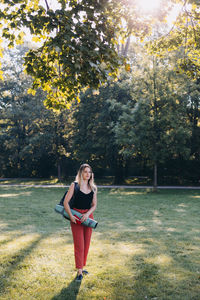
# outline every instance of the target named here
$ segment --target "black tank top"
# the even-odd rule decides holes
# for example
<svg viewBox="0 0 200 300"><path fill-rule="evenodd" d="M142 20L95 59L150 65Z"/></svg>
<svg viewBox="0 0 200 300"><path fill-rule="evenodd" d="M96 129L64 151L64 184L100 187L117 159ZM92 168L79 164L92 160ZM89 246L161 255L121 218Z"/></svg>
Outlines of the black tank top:
<svg viewBox="0 0 200 300"><path fill-rule="evenodd" d="M73 208L82 209L90 209L91 207L94 192L92 190L90 193L86 194L83 192L79 190L76 194L74 198L73 207Z"/></svg>

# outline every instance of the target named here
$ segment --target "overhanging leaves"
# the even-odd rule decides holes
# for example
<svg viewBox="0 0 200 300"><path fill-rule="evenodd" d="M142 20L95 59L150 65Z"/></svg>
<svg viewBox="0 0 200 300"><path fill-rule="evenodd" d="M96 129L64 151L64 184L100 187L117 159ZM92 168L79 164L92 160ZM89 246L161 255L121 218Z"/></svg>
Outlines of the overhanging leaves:
<svg viewBox="0 0 200 300"><path fill-rule="evenodd" d="M41 43L37 49L31 49L27 54L25 58L25 69L27 73L33 77L33 89L41 88L47 93L46 102L47 107L57 109L67 106L74 98L75 100L81 90L88 87L97 88L109 79L116 77L118 68L125 62L124 58L118 55L116 46L119 40L123 40L131 32L146 34L148 31L147 23L143 22L138 15L134 13L134 4L127 0L103 0L99 1L89 0L58 0L56 7L51 7L47 0L45 0L46 6L39 5L39 0L17 0L11 1L7 0L3 0L3 8L0 14L0 18L3 22L2 36L9 41L9 46L12 47L16 42L21 43L23 39L23 33L24 27L28 28L35 41Z"/></svg>

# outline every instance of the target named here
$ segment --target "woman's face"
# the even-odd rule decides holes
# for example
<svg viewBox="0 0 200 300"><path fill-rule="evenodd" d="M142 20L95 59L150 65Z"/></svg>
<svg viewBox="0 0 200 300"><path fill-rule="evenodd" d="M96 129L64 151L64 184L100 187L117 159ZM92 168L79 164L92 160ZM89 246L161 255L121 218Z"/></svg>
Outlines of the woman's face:
<svg viewBox="0 0 200 300"><path fill-rule="evenodd" d="M84 168L84 170L82 172L82 176L83 180L89 180L91 178L92 172L90 168L88 167Z"/></svg>

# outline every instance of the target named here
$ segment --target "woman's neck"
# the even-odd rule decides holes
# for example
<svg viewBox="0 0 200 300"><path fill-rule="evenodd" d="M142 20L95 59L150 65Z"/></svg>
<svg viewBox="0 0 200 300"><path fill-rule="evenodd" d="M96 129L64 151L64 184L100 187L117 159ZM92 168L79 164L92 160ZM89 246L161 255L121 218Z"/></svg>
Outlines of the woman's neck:
<svg viewBox="0 0 200 300"><path fill-rule="evenodd" d="M81 185L84 187L88 187L89 185L87 180L82 180Z"/></svg>
<svg viewBox="0 0 200 300"><path fill-rule="evenodd" d="M83 180L81 183L81 189L88 190L90 189L90 184L89 186L88 180Z"/></svg>

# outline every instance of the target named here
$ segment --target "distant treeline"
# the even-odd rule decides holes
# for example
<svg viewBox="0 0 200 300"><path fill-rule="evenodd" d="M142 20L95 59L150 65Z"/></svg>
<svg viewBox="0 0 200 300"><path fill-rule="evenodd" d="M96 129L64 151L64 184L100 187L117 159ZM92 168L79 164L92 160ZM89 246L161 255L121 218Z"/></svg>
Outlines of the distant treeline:
<svg viewBox="0 0 200 300"><path fill-rule="evenodd" d="M3 66L6 80L0 82L0 125L0 177L43 177L58 176L64 178L75 175L80 163L87 162L91 164L97 177L114 176L114 183L123 183L126 178L133 176L143 176L152 180L158 173L158 184L199 184L200 176L200 93L199 80L191 80L184 75L174 71L179 52L161 59L148 55L142 47L133 43L128 51L132 68L129 73L121 70L118 81L111 81L96 91L89 89L82 93L80 103L74 101L69 109L58 112L46 109L43 104L44 94L39 90L34 96L27 93L31 85L31 79L25 75L20 67L24 48L18 48L9 53L10 61L5 61Z"/></svg>

